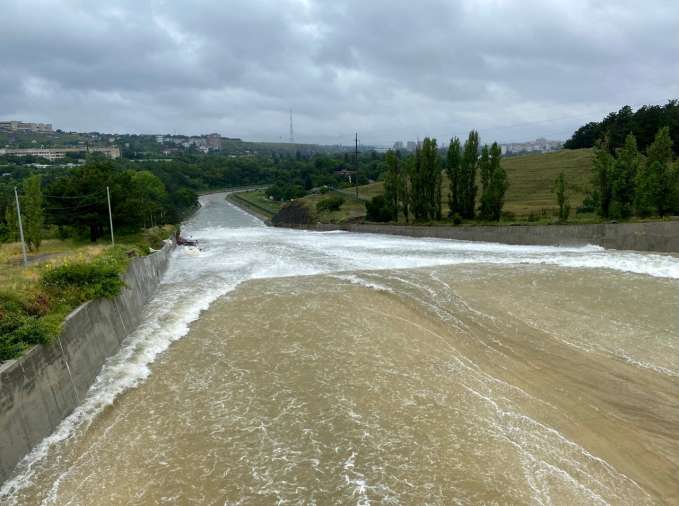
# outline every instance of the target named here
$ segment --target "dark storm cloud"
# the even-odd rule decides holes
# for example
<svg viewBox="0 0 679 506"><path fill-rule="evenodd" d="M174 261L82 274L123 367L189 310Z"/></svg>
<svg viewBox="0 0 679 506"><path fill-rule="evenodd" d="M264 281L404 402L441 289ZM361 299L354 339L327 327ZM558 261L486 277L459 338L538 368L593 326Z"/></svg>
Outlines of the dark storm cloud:
<svg viewBox="0 0 679 506"><path fill-rule="evenodd" d="M637 105L679 96L679 8L674 0L628 1L447 0L393 1L235 0L163 1L4 0L0 20L0 117L50 121L58 128L81 130L196 133L213 131L251 139L274 140L287 136L288 109L293 108L299 141L348 142L357 128L366 142L384 143L429 135L446 138L478 127L485 139L522 140L538 136L565 137L576 126L626 104Z"/></svg>

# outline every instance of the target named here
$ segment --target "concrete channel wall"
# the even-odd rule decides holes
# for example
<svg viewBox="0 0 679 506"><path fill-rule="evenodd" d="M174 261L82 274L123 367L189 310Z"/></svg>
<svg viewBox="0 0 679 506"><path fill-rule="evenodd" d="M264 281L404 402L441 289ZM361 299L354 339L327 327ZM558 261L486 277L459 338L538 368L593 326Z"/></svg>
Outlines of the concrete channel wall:
<svg viewBox="0 0 679 506"><path fill-rule="evenodd" d="M94 300L80 306L67 317L61 336L52 343L34 347L18 359L0 365L0 483L8 478L16 464L39 442L54 431L58 424L78 406L97 376L105 360L118 350L122 341L141 323L144 306L153 295L167 266L174 244L168 242L161 250L150 255L133 259L124 277L126 287L115 298Z"/></svg>
<svg viewBox="0 0 679 506"><path fill-rule="evenodd" d="M417 237L447 238L460 240L494 242L519 245L577 245L594 244L610 249L679 253L679 220L672 221L610 224L486 226L411 226L372 224L345 224L341 225L319 224L301 227L310 230L344 230L354 232L389 234Z"/></svg>

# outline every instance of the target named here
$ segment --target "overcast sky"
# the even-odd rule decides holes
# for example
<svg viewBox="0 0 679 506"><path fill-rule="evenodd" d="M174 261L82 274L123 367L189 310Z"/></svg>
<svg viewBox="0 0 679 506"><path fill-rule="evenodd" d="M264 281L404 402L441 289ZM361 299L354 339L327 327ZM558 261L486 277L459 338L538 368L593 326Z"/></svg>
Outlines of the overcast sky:
<svg viewBox="0 0 679 506"><path fill-rule="evenodd" d="M356 129L364 143L388 144L429 135L446 141L453 135L463 136L471 127L479 130L484 141L520 141L542 136L564 139L577 127L625 104L664 103L668 98L679 97L679 2L675 0L189 0L2 0L0 7L0 118L50 122L63 130L147 133L219 133L251 140L288 140L289 110L293 110L296 141L350 144Z"/></svg>

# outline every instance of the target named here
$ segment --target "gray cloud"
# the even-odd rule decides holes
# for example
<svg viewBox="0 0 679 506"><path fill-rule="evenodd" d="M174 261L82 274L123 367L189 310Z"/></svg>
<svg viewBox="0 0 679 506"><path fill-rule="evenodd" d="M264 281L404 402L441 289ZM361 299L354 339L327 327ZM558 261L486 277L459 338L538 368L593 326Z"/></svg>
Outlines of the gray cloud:
<svg viewBox="0 0 679 506"><path fill-rule="evenodd" d="M679 96L679 11L674 0L621 1L617 0L475 0L365 1L271 0L133 1L90 2L83 0L4 0L0 20L0 117L51 122L62 129L164 133L198 133L216 131L253 140L277 140L287 137L288 109L294 109L297 140L310 142L349 143L355 129L367 143L386 143L432 135L444 140L477 127L485 140L523 140L540 136L563 138L579 125L625 104L640 105Z"/></svg>

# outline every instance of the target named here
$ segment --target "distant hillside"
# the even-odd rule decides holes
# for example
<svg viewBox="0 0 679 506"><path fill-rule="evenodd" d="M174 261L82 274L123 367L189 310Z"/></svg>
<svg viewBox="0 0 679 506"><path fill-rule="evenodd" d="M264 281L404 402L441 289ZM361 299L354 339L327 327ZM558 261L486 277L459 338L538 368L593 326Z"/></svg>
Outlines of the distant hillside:
<svg viewBox="0 0 679 506"><path fill-rule="evenodd" d="M528 215L532 212L539 213L541 209L550 209L556 207L555 197L552 191L555 180L562 170L565 174L567 182L574 190L570 198L573 209L580 205L586 193L589 189L592 171L593 149L579 149L577 150L564 150L553 153L529 155L513 157L503 159L502 164L508 174L510 186L506 196L505 210L515 213L517 217Z"/></svg>

